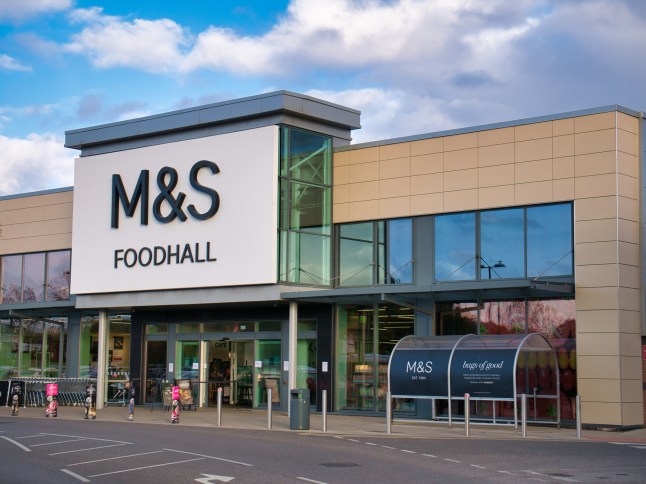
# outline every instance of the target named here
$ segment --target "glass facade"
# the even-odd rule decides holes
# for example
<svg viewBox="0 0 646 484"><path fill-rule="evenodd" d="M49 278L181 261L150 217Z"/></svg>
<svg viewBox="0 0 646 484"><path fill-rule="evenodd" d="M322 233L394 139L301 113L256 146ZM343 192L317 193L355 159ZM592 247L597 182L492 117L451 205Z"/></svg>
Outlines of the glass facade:
<svg viewBox="0 0 646 484"><path fill-rule="evenodd" d="M338 249L337 286L367 286L385 284L404 284L413 282L413 219L407 218L383 221L345 224L338 226Z"/></svg>
<svg viewBox="0 0 646 484"><path fill-rule="evenodd" d="M435 281L458 281L532 277L555 276L569 276L573 274L573 234L572 205L568 203L529 207L492 210L435 216L434 256L435 266Z"/></svg>
<svg viewBox="0 0 646 484"><path fill-rule="evenodd" d="M325 285L330 285L331 258L332 176L332 143L329 137L299 129L283 126L281 132L280 180L279 251L279 281Z"/></svg>
<svg viewBox="0 0 646 484"><path fill-rule="evenodd" d="M386 410L387 375L389 358L396 343L405 336L414 334L414 315L411 309L386 305L382 306L339 306L337 312L337 343L336 381L335 390L337 410L353 410L375 412ZM401 400L397 410L412 410L412 402Z"/></svg>
<svg viewBox="0 0 646 484"><path fill-rule="evenodd" d="M70 250L1 256L2 270L2 304L51 301L69 301L70 274Z"/></svg>
<svg viewBox="0 0 646 484"><path fill-rule="evenodd" d="M575 419L574 402L577 393L576 376L576 311L574 299L519 299L514 300L482 300L475 302L453 302L436 304L436 334L520 334L539 333L548 340L556 352L558 359L557 368L546 354L530 353L528 359L519 359L518 385L531 395L561 394L561 418L567 420ZM528 398L530 415L540 419L552 419L557 415L553 400ZM511 416L511 405L501 403L497 411L500 416ZM555 372L559 372L560 388L554 388Z"/></svg>

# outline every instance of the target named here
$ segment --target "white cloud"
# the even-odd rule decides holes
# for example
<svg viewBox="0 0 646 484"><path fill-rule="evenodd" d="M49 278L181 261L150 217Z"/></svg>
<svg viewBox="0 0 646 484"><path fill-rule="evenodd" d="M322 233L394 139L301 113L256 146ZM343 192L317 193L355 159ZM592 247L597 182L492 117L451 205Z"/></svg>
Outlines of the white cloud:
<svg viewBox="0 0 646 484"><path fill-rule="evenodd" d="M2 153L2 163L0 163L0 194L4 195L56 188L73 185L73 171L74 159L77 153L64 147L64 139L60 136L49 134L31 134L25 138L13 138L0 136L0 153Z"/></svg>
<svg viewBox="0 0 646 484"><path fill-rule="evenodd" d="M74 0L2 0L0 3L0 20L20 21L44 14L65 10L72 6Z"/></svg>
<svg viewBox="0 0 646 484"><path fill-rule="evenodd" d="M135 19L131 21L124 21L117 17L103 15L100 8L75 10L71 15L73 21L87 24L80 33L73 36L71 42L64 46L65 51L87 55L95 66L102 68L121 67L125 66L149 72L173 72L182 61L182 48L188 44L190 36L186 30L173 21L168 19L154 20Z"/></svg>
<svg viewBox="0 0 646 484"><path fill-rule="evenodd" d="M17 71L31 71L32 68L23 64L17 60L5 54L0 54L0 69L12 70Z"/></svg>

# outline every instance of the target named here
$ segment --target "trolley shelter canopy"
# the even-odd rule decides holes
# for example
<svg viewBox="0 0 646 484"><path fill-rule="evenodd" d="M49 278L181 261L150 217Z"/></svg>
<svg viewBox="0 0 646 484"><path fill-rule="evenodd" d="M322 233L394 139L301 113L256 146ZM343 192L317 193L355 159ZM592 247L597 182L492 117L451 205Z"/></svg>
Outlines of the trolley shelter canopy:
<svg viewBox="0 0 646 484"><path fill-rule="evenodd" d="M406 336L398 342L390 356L388 379L388 388L393 398L432 398L443 399L460 398L468 393L472 399L493 400L514 400L518 394L518 390L525 390L523 381L517 380L517 366L524 367L533 352L535 358L541 356L548 362L550 358L553 369L557 367L556 354L547 339L539 334L533 334L438 336ZM516 381L524 388L517 388Z"/></svg>

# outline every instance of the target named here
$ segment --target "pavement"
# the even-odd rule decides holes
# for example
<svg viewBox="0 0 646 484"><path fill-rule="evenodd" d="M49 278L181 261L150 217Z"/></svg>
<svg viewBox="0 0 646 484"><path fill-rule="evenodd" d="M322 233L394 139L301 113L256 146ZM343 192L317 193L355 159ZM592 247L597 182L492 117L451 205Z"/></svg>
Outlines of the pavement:
<svg viewBox="0 0 646 484"><path fill-rule="evenodd" d="M327 413L327 432L323 433L323 419L321 413L311 412L310 417L310 429L297 431L313 435L336 435L346 437L401 438L448 439L470 438L481 439L503 439L507 440L520 439L567 441L577 441L576 429L528 425L524 438L520 427L471 424L468 438L463 422L455 422L450 427L447 422L413 421L394 420L389 435L386 430L386 420L384 416L368 416ZM221 428L265 431L280 431L291 432L288 413L273 410L270 430L267 410L240 408L224 406L221 415ZM589 441L646 443L646 429L642 428L628 431L608 430L593 430L583 428L581 435L581 440ZM179 425L217 428L217 408L200 408L196 410L186 410L181 412ZM171 425L169 411L148 405L135 407L135 416L133 425L142 424ZM97 420L112 422L128 422L128 407L110 406L97 411ZM84 419L84 406L59 406L57 420ZM46 418L44 408L40 407L21 408L18 418ZM10 417L11 413L10 407L0 408L0 416Z"/></svg>

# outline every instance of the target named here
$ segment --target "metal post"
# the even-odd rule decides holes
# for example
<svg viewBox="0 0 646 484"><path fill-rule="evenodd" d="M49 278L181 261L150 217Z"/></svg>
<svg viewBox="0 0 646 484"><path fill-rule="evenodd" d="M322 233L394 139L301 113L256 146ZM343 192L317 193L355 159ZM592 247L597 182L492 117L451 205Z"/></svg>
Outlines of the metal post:
<svg viewBox="0 0 646 484"><path fill-rule="evenodd" d="M324 433L327 432L327 390L323 389L325 390L322 390L322 430Z"/></svg>
<svg viewBox="0 0 646 484"><path fill-rule="evenodd" d="M268 429L272 429L272 388L267 388L267 420Z"/></svg>
<svg viewBox="0 0 646 484"><path fill-rule="evenodd" d="M527 394L522 394L521 397L521 418L522 436L526 438L527 420Z"/></svg>
<svg viewBox="0 0 646 484"><path fill-rule="evenodd" d="M386 430L387 434L391 434L392 418L392 413L391 408L392 404L391 393L389 390L386 395Z"/></svg>
<svg viewBox="0 0 646 484"><path fill-rule="evenodd" d="M221 428L221 422L222 402L222 387L218 387L217 390L217 426Z"/></svg>
<svg viewBox="0 0 646 484"><path fill-rule="evenodd" d="M534 387L533 389L534 401L534 420L537 420L537 387Z"/></svg>
<svg viewBox="0 0 646 484"><path fill-rule="evenodd" d="M497 403L494 399L494 401L492 401L493 423L496 424L496 411Z"/></svg>
<svg viewBox="0 0 646 484"><path fill-rule="evenodd" d="M577 439L581 439L582 424L581 415L581 402L580 397L578 394L575 398L576 414L576 433Z"/></svg>
<svg viewBox="0 0 646 484"><path fill-rule="evenodd" d="M470 396L467 392L465 395L464 393L464 397L465 413L464 411L465 417L465 433L468 438L470 435Z"/></svg>
<svg viewBox="0 0 646 484"><path fill-rule="evenodd" d="M431 415L432 420L437 420L436 400L432 398L432 402Z"/></svg>

